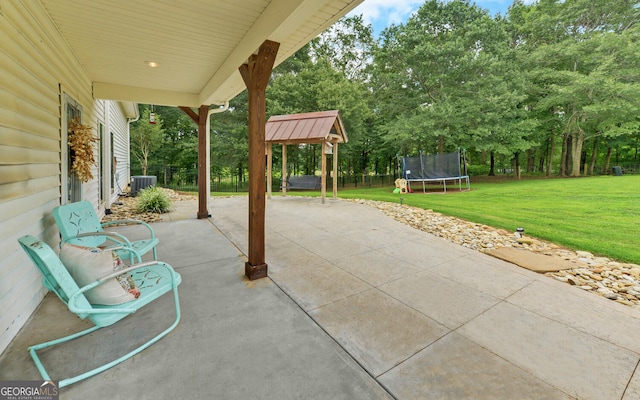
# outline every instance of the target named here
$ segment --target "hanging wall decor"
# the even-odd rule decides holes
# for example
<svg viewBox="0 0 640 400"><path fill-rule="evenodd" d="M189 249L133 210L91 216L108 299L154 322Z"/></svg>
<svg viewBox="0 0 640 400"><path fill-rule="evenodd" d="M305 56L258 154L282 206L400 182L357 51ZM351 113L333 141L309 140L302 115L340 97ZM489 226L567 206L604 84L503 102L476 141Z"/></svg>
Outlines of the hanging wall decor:
<svg viewBox="0 0 640 400"><path fill-rule="evenodd" d="M81 124L78 117L69 122L68 137L68 144L70 148L72 163L72 170L82 182L87 182L93 178L92 169L96 164L94 153L93 142L98 141L98 138L94 137L90 126Z"/></svg>

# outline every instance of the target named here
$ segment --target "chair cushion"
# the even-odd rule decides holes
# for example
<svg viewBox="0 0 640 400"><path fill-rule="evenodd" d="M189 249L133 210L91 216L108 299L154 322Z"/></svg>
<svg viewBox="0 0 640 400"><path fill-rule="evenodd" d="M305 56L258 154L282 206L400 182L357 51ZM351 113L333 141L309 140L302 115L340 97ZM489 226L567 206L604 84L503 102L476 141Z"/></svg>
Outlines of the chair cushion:
<svg viewBox="0 0 640 400"><path fill-rule="evenodd" d="M60 252L60 259L76 282L81 287L91 283L113 272L126 267L114 251L79 246L68 244L64 244ZM108 305L115 305L131 301L138 297L140 293L130 275L126 273L86 292L85 296L91 304Z"/></svg>

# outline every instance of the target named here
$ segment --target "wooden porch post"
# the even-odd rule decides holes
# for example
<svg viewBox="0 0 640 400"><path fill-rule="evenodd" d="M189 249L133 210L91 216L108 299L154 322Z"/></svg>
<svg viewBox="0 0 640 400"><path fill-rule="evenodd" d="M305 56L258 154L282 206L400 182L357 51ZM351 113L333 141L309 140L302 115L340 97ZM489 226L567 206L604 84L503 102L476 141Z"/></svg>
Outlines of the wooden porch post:
<svg viewBox="0 0 640 400"><path fill-rule="evenodd" d="M207 199L210 195L207 191L206 179L207 175L206 171L209 167L206 162L209 149L207 146L207 142L206 121L209 107L206 105L201 105L199 109L198 134L198 209L197 218L202 219L210 217L207 207Z"/></svg>
<svg viewBox="0 0 640 400"><path fill-rule="evenodd" d="M251 56L246 64L240 66L239 71L248 90L249 114L248 118L249 152L249 199L248 260L245 264L245 275L250 280L266 277L268 267L265 261L265 144L266 102L265 95L266 89L279 47L279 43L266 40L260 47L258 53Z"/></svg>
<svg viewBox="0 0 640 400"><path fill-rule="evenodd" d="M273 174L272 165L272 143L268 143L267 146L267 198L271 200L272 194L272 178Z"/></svg>
<svg viewBox="0 0 640 400"><path fill-rule="evenodd" d="M178 107L198 125L198 207L197 218L202 219L210 217L207 207L207 200L210 195L207 191L207 173L206 173L209 166L207 162L207 152L209 152L209 148L207 146L207 141L206 122L207 122L209 106L205 105L200 105L197 115L190 107Z"/></svg>

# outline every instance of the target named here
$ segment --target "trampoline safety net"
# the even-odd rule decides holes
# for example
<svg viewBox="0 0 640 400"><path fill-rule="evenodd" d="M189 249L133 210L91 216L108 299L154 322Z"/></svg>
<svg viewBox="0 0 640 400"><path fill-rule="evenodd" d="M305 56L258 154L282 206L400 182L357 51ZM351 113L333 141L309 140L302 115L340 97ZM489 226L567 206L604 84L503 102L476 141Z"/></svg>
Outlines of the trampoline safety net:
<svg viewBox="0 0 640 400"><path fill-rule="evenodd" d="M455 178L462 177L461 168L461 161L459 151L454 153L442 154L422 155L411 157L403 157L403 177L408 180L427 180L436 179Z"/></svg>

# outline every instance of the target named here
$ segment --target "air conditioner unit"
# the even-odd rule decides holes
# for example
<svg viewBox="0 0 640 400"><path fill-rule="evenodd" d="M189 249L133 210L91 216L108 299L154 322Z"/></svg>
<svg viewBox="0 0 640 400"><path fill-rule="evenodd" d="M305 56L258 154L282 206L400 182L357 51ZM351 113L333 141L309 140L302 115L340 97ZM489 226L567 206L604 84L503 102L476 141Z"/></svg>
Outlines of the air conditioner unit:
<svg viewBox="0 0 640 400"><path fill-rule="evenodd" d="M137 196L139 191L146 188L157 185L157 176L131 176L131 196Z"/></svg>

